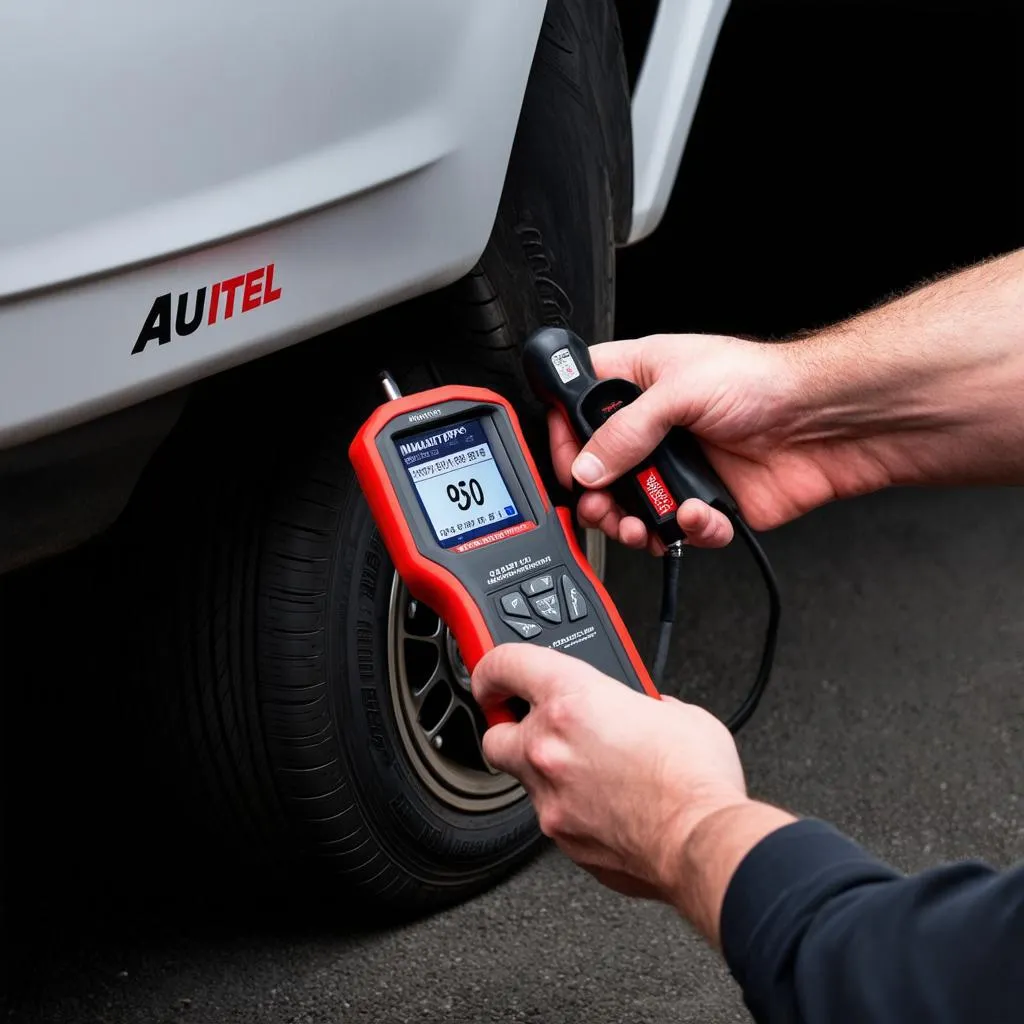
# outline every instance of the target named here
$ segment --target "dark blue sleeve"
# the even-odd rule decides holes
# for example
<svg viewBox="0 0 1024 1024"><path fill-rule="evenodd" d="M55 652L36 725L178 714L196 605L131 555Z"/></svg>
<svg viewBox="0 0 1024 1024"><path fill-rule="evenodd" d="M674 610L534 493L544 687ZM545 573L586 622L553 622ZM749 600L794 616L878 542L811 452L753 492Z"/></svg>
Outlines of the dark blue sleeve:
<svg viewBox="0 0 1024 1024"><path fill-rule="evenodd" d="M726 892L721 919L722 952L757 1024L992 1024L1024 1020L1024 866L1001 873L980 862L960 863L905 877L823 822L804 819L781 829L762 840L741 863Z"/></svg>

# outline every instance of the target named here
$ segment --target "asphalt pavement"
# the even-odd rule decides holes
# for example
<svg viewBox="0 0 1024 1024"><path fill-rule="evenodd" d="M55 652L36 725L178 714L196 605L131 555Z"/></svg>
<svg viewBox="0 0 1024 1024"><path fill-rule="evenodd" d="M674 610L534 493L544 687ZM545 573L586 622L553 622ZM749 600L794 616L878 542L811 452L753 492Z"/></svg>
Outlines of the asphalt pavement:
<svg viewBox="0 0 1024 1024"><path fill-rule="evenodd" d="M53 683L53 652L24 639L25 613L7 651L32 653L29 684L8 659L4 672L19 718L7 724L34 757L8 757L8 779L24 780L10 816L18 962L10 1024L309 1022L629 1022L722 1022L747 1020L740 998L723 966L669 909L611 895L552 850L490 894L436 917L392 930L289 920L260 921L260 892L253 891L249 915L161 894L173 890L173 868L147 869L147 849L131 845L132 789L90 769L88 731L78 727L103 679L64 666ZM834 822L906 871L971 855L1005 866L1024 853L1020 766L1024 697L1024 495L1010 489L980 492L894 492L824 509L764 538L784 589L784 624L774 683L759 714L740 739L751 788L759 796ZM748 680L760 635L763 608L758 582L738 551L688 555L671 687L725 714ZM609 583L641 645L653 639L645 624L655 611L658 575L646 556L614 550ZM44 608L58 590L52 574L31 596L30 609ZM117 645L115 606L103 644Z"/></svg>

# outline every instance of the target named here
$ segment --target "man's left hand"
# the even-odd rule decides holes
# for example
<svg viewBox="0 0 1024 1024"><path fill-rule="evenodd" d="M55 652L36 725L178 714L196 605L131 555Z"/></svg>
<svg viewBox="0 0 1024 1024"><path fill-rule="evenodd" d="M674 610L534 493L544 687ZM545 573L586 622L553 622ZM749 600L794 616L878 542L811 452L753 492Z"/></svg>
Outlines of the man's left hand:
<svg viewBox="0 0 1024 1024"><path fill-rule="evenodd" d="M706 711L671 698L657 700L636 692L570 655L527 644L506 644L489 651L476 666L472 680L474 696L483 707L515 695L530 703L530 711L520 723L495 725L484 734L483 749L490 764L519 778L532 799L542 829L567 855L616 891L677 903L680 869L687 839L703 818L725 808L747 803L744 776L734 742L726 727Z"/></svg>

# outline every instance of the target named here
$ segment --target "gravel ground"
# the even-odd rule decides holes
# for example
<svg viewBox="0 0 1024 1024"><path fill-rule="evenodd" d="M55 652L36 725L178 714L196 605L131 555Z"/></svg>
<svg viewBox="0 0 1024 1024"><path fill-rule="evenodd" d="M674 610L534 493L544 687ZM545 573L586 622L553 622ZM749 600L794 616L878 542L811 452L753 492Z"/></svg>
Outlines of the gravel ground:
<svg viewBox="0 0 1024 1024"><path fill-rule="evenodd" d="M668 910L608 894L552 850L495 891L453 911L396 930L347 929L257 919L261 893L253 891L247 915L195 896L171 864L151 870L150 850L133 841L131 789L118 786L87 755L101 733L79 727L101 680L63 666L60 686L11 686L53 676L53 653L29 643L24 632L55 599L52 570L45 583L7 585L9 649L37 652L34 669L6 671L8 687L8 778L21 779L9 816L15 937L20 952L8 1020L17 1024L299 1022L416 1021L461 1024L522 1020L553 1022L722 1022L748 1019L724 968ZM1024 848L1019 772L1024 702L1020 665L1024 656L1024 518L1017 492L898 492L825 509L765 538L785 592L784 628L773 689L740 743L756 794L832 820L906 870L974 854L1005 866ZM738 551L688 557L674 684L723 713L737 699L753 665L762 609L757 584ZM645 557L614 551L610 584L641 644L652 639L643 624L655 609L657 576Z"/></svg>

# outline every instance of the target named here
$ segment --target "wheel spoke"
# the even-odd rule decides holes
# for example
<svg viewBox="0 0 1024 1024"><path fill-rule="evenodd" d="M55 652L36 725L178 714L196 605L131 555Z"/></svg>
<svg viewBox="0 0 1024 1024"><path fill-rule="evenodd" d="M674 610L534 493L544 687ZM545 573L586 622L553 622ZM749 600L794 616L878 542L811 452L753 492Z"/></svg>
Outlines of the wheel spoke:
<svg viewBox="0 0 1024 1024"><path fill-rule="evenodd" d="M482 735L479 729L474 726L472 733L476 746L479 752L481 762L488 773L492 776L501 776L503 773L493 767L487 759L484 753L482 743Z"/></svg>
<svg viewBox="0 0 1024 1024"><path fill-rule="evenodd" d="M452 695L447 707L437 722L429 729L424 731L429 742L433 742L435 738L449 721L454 713L459 707L459 703L456 698Z"/></svg>
<svg viewBox="0 0 1024 1024"><path fill-rule="evenodd" d="M427 698L438 683L446 681L443 663L438 659L437 665L425 683L419 688L412 687L410 680L410 691L415 710L419 712Z"/></svg>
<svg viewBox="0 0 1024 1024"><path fill-rule="evenodd" d="M482 730L479 724L480 713L474 702L467 699L460 692L453 690L455 700L463 710L469 720L469 729L476 749L479 754L480 762L489 774L493 776L499 776L503 774L491 766L483 752L482 741Z"/></svg>
<svg viewBox="0 0 1024 1024"><path fill-rule="evenodd" d="M430 642L439 645L443 642L444 632L444 623L438 618L436 618L436 624L429 634L407 634L412 638L426 642Z"/></svg>
<svg viewBox="0 0 1024 1024"><path fill-rule="evenodd" d="M443 644L445 629L444 624L438 616L430 610L421 608L414 601L409 604L406 614L402 615L401 620L398 624L398 633L401 640L407 639L429 643L439 646ZM410 629L410 622L424 612L432 618L432 624L429 632L416 632Z"/></svg>

